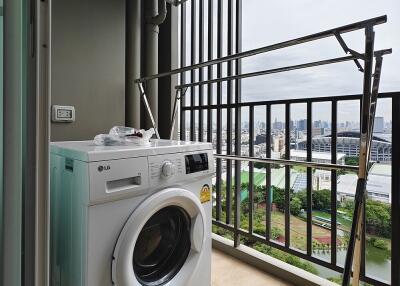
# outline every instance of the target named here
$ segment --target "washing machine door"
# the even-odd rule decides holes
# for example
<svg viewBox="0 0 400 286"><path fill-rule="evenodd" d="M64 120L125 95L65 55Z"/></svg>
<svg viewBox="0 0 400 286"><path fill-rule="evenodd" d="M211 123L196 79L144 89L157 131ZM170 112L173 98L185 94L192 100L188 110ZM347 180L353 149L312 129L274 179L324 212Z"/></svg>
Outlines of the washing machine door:
<svg viewBox="0 0 400 286"><path fill-rule="evenodd" d="M198 266L201 252L205 244L206 223L204 210L199 199L189 191L178 188L170 188L156 193L148 198L133 212L122 230L115 248L112 266L113 285L124 286L153 286L164 285L185 286L190 285L191 278Z"/></svg>

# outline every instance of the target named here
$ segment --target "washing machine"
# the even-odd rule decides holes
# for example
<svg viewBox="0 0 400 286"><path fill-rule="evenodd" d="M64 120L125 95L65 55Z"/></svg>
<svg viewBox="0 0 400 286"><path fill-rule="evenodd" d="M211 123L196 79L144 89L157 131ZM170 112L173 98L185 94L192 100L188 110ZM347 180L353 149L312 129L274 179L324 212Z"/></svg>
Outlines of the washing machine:
<svg viewBox="0 0 400 286"><path fill-rule="evenodd" d="M212 209L211 182L214 171L214 162L211 144L164 140L152 140L150 146L96 146L93 141L75 142L57 142L51 144L51 227L50 231L51 251L51 286L108 286L112 285L125 286L155 286L159 285L174 286L208 286L211 282L211 217Z"/></svg>

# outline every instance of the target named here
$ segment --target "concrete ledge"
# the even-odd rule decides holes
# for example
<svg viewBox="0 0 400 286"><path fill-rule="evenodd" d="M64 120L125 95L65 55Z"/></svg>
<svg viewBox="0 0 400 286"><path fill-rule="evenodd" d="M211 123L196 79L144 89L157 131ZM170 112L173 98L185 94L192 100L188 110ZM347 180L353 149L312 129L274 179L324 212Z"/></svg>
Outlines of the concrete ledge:
<svg viewBox="0 0 400 286"><path fill-rule="evenodd" d="M325 279L301 269L264 254L247 246L241 245L236 248L233 245L233 241L227 239L213 233L212 236L212 240L213 248L217 249L250 265L275 276L281 279L298 286L338 286L338 285Z"/></svg>

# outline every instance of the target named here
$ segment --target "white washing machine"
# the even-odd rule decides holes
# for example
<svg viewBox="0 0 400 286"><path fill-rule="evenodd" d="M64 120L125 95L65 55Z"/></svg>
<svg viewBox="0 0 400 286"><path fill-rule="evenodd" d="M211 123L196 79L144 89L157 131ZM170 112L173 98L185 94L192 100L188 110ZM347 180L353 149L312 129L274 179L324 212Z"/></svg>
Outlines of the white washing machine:
<svg viewBox="0 0 400 286"><path fill-rule="evenodd" d="M159 285L174 286L208 286L211 282L211 180L214 172L212 148L211 144L163 140L153 140L150 146L142 147L129 146L107 147L95 146L92 141L51 143L51 286L108 286L112 285L125 286L155 286Z"/></svg>

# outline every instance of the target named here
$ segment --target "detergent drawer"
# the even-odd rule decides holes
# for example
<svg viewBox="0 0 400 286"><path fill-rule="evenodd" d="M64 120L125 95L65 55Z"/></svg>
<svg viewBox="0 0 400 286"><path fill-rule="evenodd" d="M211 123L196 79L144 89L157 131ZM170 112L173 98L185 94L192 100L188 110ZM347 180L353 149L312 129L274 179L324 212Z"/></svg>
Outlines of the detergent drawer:
<svg viewBox="0 0 400 286"><path fill-rule="evenodd" d="M112 199L114 200L120 198L139 196L147 193L149 188L148 167L148 162L147 157L138 157L136 158L122 159L105 161L93 162L89 164L90 186L90 195L89 199L91 204L107 201Z"/></svg>

